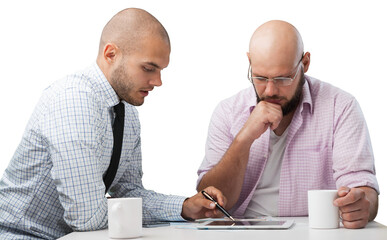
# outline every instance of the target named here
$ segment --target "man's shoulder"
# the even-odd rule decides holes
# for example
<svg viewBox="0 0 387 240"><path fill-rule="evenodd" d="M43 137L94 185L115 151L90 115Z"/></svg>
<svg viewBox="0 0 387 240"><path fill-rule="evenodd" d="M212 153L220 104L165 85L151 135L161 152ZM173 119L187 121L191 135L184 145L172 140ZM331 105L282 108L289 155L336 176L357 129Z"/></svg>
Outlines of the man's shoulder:
<svg viewBox="0 0 387 240"><path fill-rule="evenodd" d="M86 69L69 74L59 79L54 82L43 91L42 98L45 102L60 101L75 101L79 100L85 104L89 104L95 101L99 102L102 101L103 95L103 90L101 87L101 81L98 75L94 69L92 65Z"/></svg>
<svg viewBox="0 0 387 240"><path fill-rule="evenodd" d="M59 112L67 111L70 109L76 109L79 111L94 111L94 113L99 112L103 109L101 106L105 105L103 89L98 84L97 76L92 70L92 66L83 70L70 74L54 82L44 90L34 111L38 116L40 118L54 111Z"/></svg>
<svg viewBox="0 0 387 240"><path fill-rule="evenodd" d="M240 119L246 119L250 114L251 107L254 107L256 104L256 95L253 86L242 90L232 96L220 101L213 113L213 118L222 119L228 121L229 123L244 122Z"/></svg>
<svg viewBox="0 0 387 240"><path fill-rule="evenodd" d="M220 104L221 105L233 108L248 108L252 106L255 106L257 100L256 98L256 94L253 87L251 86L249 87L244 89L239 91L239 92L221 101Z"/></svg>
<svg viewBox="0 0 387 240"><path fill-rule="evenodd" d="M308 83L310 91L311 96L313 100L313 102L317 103L320 102L332 101L346 102L355 100L354 96L338 87L335 86L327 82L308 76L307 75L306 79Z"/></svg>
<svg viewBox="0 0 387 240"><path fill-rule="evenodd" d="M72 92L70 91L77 92L92 92L96 90L95 86L96 86L95 76L89 67L87 69L70 74L69 74L54 82L48 87L45 90L45 92L54 92L57 94L67 91Z"/></svg>

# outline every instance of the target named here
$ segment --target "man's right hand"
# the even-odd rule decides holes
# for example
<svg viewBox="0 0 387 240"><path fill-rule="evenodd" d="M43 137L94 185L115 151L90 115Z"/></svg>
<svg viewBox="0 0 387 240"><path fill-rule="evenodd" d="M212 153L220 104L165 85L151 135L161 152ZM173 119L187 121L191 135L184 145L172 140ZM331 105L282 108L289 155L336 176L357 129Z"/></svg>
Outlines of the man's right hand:
<svg viewBox="0 0 387 240"><path fill-rule="evenodd" d="M215 204L211 201L205 198L200 191L195 195L186 199L183 204L181 216L186 219L212 218L219 218L225 215L216 208ZM215 199L221 206L226 206L227 200L222 193L222 192L214 187L211 186L204 189L207 193Z"/></svg>
<svg viewBox="0 0 387 240"><path fill-rule="evenodd" d="M273 130L278 127L283 117L281 105L268 102L264 101L260 101L252 112L244 126L241 130L239 134L242 138L247 140L251 142L260 137L269 127Z"/></svg>
<svg viewBox="0 0 387 240"><path fill-rule="evenodd" d="M272 103L265 101L260 101L250 115L248 119L218 164L214 166L211 170L204 175L197 188L198 192L208 186L215 186L222 191L227 198L228 201L226 210L232 208L238 200L241 192L246 168L248 161L251 144L265 132L269 127L274 130L278 127L283 118L281 106L278 104Z"/></svg>

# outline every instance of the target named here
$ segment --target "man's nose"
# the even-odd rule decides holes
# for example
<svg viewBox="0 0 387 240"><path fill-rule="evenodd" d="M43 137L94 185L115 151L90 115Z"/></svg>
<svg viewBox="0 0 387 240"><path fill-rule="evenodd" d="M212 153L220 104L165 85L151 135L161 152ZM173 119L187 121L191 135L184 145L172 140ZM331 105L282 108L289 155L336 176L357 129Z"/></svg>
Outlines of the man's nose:
<svg viewBox="0 0 387 240"><path fill-rule="evenodd" d="M158 87L162 85L161 74L159 74L153 78L152 79L150 82L151 85L156 86Z"/></svg>
<svg viewBox="0 0 387 240"><path fill-rule="evenodd" d="M268 80L267 85L266 83L265 94L267 96L273 96L278 94L278 87L277 87L275 82L272 80Z"/></svg>

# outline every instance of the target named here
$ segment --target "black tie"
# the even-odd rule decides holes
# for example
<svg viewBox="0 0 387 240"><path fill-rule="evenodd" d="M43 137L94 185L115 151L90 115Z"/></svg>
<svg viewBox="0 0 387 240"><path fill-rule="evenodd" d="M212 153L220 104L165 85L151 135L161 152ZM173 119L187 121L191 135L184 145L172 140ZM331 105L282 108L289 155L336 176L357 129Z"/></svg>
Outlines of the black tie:
<svg viewBox="0 0 387 240"><path fill-rule="evenodd" d="M113 181L115 177L118 167L121 153L123 136L124 125L125 111L124 104L121 102L115 106L114 107L115 114L116 114L113 126L113 139L114 137L113 151L109 167L103 179L104 180L105 188L105 193L107 192Z"/></svg>

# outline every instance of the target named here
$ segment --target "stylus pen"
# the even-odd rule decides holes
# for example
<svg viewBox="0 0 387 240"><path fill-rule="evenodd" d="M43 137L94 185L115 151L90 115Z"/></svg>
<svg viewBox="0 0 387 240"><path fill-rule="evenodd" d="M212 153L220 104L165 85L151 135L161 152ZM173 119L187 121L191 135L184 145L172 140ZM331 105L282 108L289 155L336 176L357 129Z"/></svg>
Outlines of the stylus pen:
<svg viewBox="0 0 387 240"><path fill-rule="evenodd" d="M229 218L233 221L235 221L235 219L221 206L206 192L203 189L201 192L204 196L206 198L214 203L215 203L216 207L221 211Z"/></svg>

